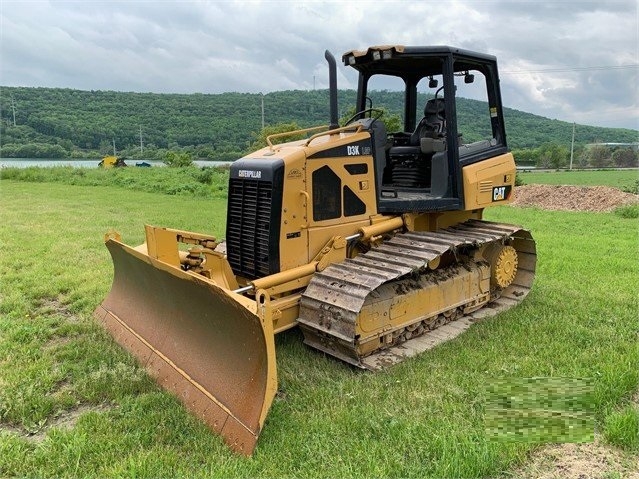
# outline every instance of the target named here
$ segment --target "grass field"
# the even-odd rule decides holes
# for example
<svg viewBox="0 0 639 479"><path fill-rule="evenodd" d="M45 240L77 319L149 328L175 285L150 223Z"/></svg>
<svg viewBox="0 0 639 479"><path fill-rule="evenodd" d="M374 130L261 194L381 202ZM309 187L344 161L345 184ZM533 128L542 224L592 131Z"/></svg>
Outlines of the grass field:
<svg viewBox="0 0 639 479"><path fill-rule="evenodd" d="M68 166L50 167L0 168L0 178L28 182L60 183L75 186L112 186L129 190L156 193L161 193L169 195L205 198L225 198L228 182L228 167L213 167L165 168L161 167L147 168L137 168L133 167L108 169L94 168L76 168Z"/></svg>
<svg viewBox="0 0 639 479"><path fill-rule="evenodd" d="M485 408L489 386L505 379L549 376L592 379L595 427L604 439L623 450L627 468L635 467L639 445L635 428L639 414L631 399L639 383L637 339L639 274L637 221L606 213L547 212L532 208L499 207L488 212L487 219L526 225L537 239L539 259L536 282L530 295L519 307L476 325L455 340L379 374L362 373L304 347L296 329L276 337L279 392L252 459L234 456L222 441L184 411L179 402L160 390L92 319L91 314L110 288L113 267L100 238L107 229L117 228L129 245L143 241L143 223L224 234L225 199L210 197L206 199L133 191L121 186L87 186L3 180L0 184L0 476L75 477L484 477L507 474L526 462L535 444L492 441L485 429Z"/></svg>
<svg viewBox="0 0 639 479"><path fill-rule="evenodd" d="M563 171L533 171L519 172L518 177L526 184L572 185L596 186L597 185L610 186L622 189L631 188L639 179L639 170L635 169L628 170L585 170Z"/></svg>
<svg viewBox="0 0 639 479"><path fill-rule="evenodd" d="M109 170L77 168L61 166L46 168L39 167L19 168L0 168L0 178L28 182L48 182L61 183L76 186L112 186L131 190L182 196L209 198L221 198L226 196L226 186L228 182L228 168L223 167L191 168L121 168ZM602 185L615 187L626 190L635 188L639 179L639 170L614 170L534 171L518 172L517 177L526 184L577 185Z"/></svg>

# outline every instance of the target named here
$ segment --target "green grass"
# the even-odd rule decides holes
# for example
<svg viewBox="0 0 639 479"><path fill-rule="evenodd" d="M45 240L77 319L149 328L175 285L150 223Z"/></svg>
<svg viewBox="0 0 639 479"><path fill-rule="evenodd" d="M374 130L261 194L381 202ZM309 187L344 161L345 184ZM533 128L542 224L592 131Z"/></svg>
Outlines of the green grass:
<svg viewBox="0 0 639 479"><path fill-rule="evenodd" d="M252 459L236 456L168 394L160 390L90 317L111 286L111 260L100 239L105 231L116 227L130 245L143 241L142 224L147 223L222 235L224 231L225 200L138 192L117 186L87 186L2 180L0 188L0 476L79 477L493 477L524 463L534 444L493 441L486 431L484 421L488 385L510 378L543 377L592 378L595 427L613 443L632 449L632 439L626 438L632 424L625 409L639 382L637 346L639 272L637 222L608 213L545 212L537 209L495 208L488 212L487 219L526 225L537 239L539 259L536 282L530 295L519 307L477 325L453 341L378 374L363 373L305 347L297 329L276 337L279 391ZM60 417L83 408L87 410L70 429L58 425Z"/></svg>
<svg viewBox="0 0 639 479"><path fill-rule="evenodd" d="M228 168L222 167L203 167L173 168L163 167L141 168L132 167L107 169L95 168L75 168L71 166L56 166L52 167L0 168L0 179L8 179L18 181L48 183L61 183L69 185L94 186L113 186L130 190L172 195L189 196L204 198L226 198L228 179Z"/></svg>
<svg viewBox="0 0 639 479"><path fill-rule="evenodd" d="M574 185L593 186L599 185L616 187L620 189L631 188L639 178L639 170L635 169L629 170L585 170L563 171L532 171L518 172L518 176L524 184Z"/></svg>
<svg viewBox="0 0 639 479"><path fill-rule="evenodd" d="M625 449L633 451L639 451L639 405L629 404L619 410L615 411L606 417L605 426L605 436L608 442Z"/></svg>
<svg viewBox="0 0 639 479"><path fill-rule="evenodd" d="M639 204L627 204L629 205L624 205L617 207L614 211L615 214L623 218L632 219L639 218Z"/></svg>

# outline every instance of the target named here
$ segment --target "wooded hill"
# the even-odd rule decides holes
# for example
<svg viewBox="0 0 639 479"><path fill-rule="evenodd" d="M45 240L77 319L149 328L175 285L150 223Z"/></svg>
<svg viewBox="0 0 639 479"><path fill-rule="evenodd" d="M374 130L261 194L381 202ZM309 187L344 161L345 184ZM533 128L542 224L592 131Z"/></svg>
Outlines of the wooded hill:
<svg viewBox="0 0 639 479"><path fill-rule="evenodd" d="M2 87L0 101L0 144L2 157L85 157L111 153L114 139L119 154L152 159L167 149L190 151L195 157L219 160L233 160L245 154L262 127L262 95L245 93L201 94L164 94L82 90L48 88ZM328 124L328 90L303 91L296 90L275 92L264 95L264 125L294 122L301 127ZM572 124L506 108L505 115L509 146L513 149L533 149L549 143L571 146ZM600 141L611 142L637 142L638 132L630 129L616 129L577 125L575 141L577 146ZM484 118L487 105L477 100L460 99L458 109L461 122L472 125L472 118ZM384 105L390 112L399 113L403 93L387 91L375 91L370 94L374 106ZM355 90L341 90L339 94L340 113L345 115L355 102ZM468 142L486 135L478 123L475 131L463 133ZM140 135L145 149L140 154ZM425 96L418 101L425 104Z"/></svg>

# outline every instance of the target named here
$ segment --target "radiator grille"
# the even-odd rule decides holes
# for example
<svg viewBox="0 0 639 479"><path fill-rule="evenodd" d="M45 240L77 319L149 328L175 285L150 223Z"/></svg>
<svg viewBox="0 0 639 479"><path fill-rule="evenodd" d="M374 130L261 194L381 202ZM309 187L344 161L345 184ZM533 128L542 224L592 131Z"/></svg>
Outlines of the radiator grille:
<svg viewBox="0 0 639 479"><path fill-rule="evenodd" d="M231 179L229 186L229 193L227 225L227 258L235 274L251 279L265 276L271 273L269 253L270 249L269 241L271 234L272 182L266 181Z"/></svg>

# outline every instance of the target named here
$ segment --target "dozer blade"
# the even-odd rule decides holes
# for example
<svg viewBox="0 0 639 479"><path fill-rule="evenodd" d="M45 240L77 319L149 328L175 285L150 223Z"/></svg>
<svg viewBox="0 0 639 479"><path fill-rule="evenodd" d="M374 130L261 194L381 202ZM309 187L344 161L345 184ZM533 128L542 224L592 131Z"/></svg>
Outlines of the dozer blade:
<svg viewBox="0 0 639 479"><path fill-rule="evenodd" d="M111 291L94 313L121 346L133 354L161 386L175 394L187 408L223 437L233 450L246 455L251 455L277 389L274 338L271 321L262 321L258 315L255 302L218 286L206 278L160 261L110 238L106 243L114 263L114 279Z"/></svg>

